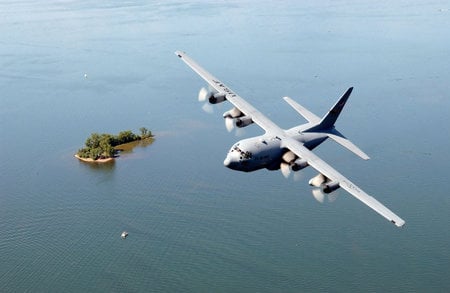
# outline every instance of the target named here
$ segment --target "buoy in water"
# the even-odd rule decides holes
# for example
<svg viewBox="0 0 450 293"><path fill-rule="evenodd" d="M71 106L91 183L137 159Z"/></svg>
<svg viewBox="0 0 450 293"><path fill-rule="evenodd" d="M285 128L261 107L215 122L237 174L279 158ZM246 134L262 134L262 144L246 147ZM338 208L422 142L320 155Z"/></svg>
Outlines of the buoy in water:
<svg viewBox="0 0 450 293"><path fill-rule="evenodd" d="M121 235L121 238L124 239L128 236L128 232L127 231L123 231Z"/></svg>

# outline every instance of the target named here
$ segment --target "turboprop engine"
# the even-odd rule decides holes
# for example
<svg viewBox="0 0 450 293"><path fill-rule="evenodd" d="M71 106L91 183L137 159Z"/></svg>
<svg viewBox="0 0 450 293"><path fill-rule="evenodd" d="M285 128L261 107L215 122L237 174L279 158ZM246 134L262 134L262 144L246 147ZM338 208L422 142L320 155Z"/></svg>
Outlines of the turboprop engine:
<svg viewBox="0 0 450 293"><path fill-rule="evenodd" d="M291 151L287 151L282 157L282 161L280 167L282 173L285 178L289 177L290 173L291 170L295 172L296 172L307 167L308 166L308 162L306 160L299 158Z"/></svg>
<svg viewBox="0 0 450 293"><path fill-rule="evenodd" d="M309 182L310 186L320 187L324 193L330 193L336 190L340 187L338 183L340 182L332 181L323 175L324 174L319 173L318 175L312 178Z"/></svg>
<svg viewBox="0 0 450 293"><path fill-rule="evenodd" d="M253 122L250 117L246 116L236 107L235 107L230 110L224 113L223 116L225 120L225 125L228 131L231 132L234 128L235 126L239 128L245 127Z"/></svg>
<svg viewBox="0 0 450 293"><path fill-rule="evenodd" d="M209 101L209 103L214 104L220 103L226 100L226 95L222 93L218 93L213 95L208 99Z"/></svg>
<svg viewBox="0 0 450 293"><path fill-rule="evenodd" d="M322 191L327 194L328 194L336 190L340 187L339 184L339 182L332 181L327 183L322 186Z"/></svg>
<svg viewBox="0 0 450 293"><path fill-rule="evenodd" d="M251 117L247 116L242 116L244 117L237 118L235 121L235 125L239 128L245 127L253 123L254 123Z"/></svg>
<svg viewBox="0 0 450 293"><path fill-rule="evenodd" d="M308 165L307 161L299 158L292 163L291 168L295 172L303 169L307 167Z"/></svg>
<svg viewBox="0 0 450 293"><path fill-rule="evenodd" d="M198 99L201 102L207 100L208 100L210 104L215 104L220 103L226 100L226 94L224 93L219 93L213 89L207 89L203 87L199 90Z"/></svg>
<svg viewBox="0 0 450 293"><path fill-rule="evenodd" d="M232 109L228 111L223 114L223 118L237 118L242 116L243 115L241 111L237 108L236 107L232 108Z"/></svg>

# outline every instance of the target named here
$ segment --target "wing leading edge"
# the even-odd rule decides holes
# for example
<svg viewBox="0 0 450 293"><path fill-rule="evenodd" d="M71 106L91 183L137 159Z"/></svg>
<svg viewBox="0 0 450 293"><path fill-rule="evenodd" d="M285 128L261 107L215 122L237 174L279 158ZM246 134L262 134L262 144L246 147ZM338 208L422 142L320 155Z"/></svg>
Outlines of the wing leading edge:
<svg viewBox="0 0 450 293"><path fill-rule="evenodd" d="M248 116L257 124L268 133L279 138L282 142L282 146L290 150L299 157L306 160L308 164L322 174L331 181L339 184L339 186L361 201L382 216L394 224L398 227L402 227L406 222L374 198L366 193L353 183L300 143L286 135L285 131L279 127L250 104L241 97L233 92L232 90L193 60L188 55L181 51L176 51L175 54L182 60L220 94L225 94L226 99L230 102L243 113ZM311 122L316 122L319 118L287 97L285 100L307 119Z"/></svg>

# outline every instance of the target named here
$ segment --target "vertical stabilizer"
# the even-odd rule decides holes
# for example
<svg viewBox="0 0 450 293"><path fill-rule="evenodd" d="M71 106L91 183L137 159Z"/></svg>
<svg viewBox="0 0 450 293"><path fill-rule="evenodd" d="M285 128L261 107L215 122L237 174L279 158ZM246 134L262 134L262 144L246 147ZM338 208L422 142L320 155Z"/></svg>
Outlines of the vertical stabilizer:
<svg viewBox="0 0 450 293"><path fill-rule="evenodd" d="M310 128L304 132L317 132L326 133L328 136L330 138L341 145L360 157L365 160L369 160L369 156L365 153L358 147L355 145L336 129L334 127L335 123L346 103L351 93L352 93L353 87L350 87L342 96L323 118L317 124Z"/></svg>
<svg viewBox="0 0 450 293"><path fill-rule="evenodd" d="M350 87L330 110L322 119L319 123L315 128L315 130L324 130L329 129L333 127L342 110L346 103L351 93L352 93L353 87Z"/></svg>

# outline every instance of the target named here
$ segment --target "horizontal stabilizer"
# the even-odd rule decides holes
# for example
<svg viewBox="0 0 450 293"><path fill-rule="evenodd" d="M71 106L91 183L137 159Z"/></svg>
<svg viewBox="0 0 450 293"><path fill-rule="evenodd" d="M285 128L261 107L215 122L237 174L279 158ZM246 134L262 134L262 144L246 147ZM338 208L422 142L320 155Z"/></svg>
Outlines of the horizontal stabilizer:
<svg viewBox="0 0 450 293"><path fill-rule="evenodd" d="M327 134L329 138L330 138L341 145L349 150L361 158L365 160L367 160L371 158L358 147L349 140L343 136L340 132L334 129L332 132L328 133Z"/></svg>
<svg viewBox="0 0 450 293"><path fill-rule="evenodd" d="M312 123L319 123L320 119L320 118L313 113L308 110L290 98L288 97L284 97L283 99L293 108L301 115L307 120Z"/></svg>

